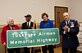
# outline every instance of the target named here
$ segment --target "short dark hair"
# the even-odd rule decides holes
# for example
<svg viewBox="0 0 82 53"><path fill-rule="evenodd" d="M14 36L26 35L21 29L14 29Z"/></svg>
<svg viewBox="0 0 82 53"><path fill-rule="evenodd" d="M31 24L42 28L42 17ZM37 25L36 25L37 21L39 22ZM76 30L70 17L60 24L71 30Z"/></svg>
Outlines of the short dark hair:
<svg viewBox="0 0 82 53"><path fill-rule="evenodd" d="M28 17L30 18L33 17L29 14L23 17Z"/></svg>
<svg viewBox="0 0 82 53"><path fill-rule="evenodd" d="M48 14L46 13L42 13L42 18L43 20L43 16L46 15L48 18Z"/></svg>

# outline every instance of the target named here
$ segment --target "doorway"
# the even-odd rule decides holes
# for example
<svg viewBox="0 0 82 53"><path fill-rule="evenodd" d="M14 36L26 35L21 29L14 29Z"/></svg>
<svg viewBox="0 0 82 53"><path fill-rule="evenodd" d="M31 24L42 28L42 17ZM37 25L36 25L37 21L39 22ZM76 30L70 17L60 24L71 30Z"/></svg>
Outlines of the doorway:
<svg viewBox="0 0 82 53"><path fill-rule="evenodd" d="M60 23L64 20L63 15L64 12L68 12L68 7L55 6L54 9L55 14L54 12L55 18L55 27L58 28L60 27Z"/></svg>
<svg viewBox="0 0 82 53"><path fill-rule="evenodd" d="M54 15L55 19L54 17L55 21L55 26L56 28L60 28L60 23L64 20L63 15L64 12L68 12L68 7L55 6L54 7L54 13L55 17ZM57 44L56 47L61 47L62 45L62 36L60 36L60 44Z"/></svg>

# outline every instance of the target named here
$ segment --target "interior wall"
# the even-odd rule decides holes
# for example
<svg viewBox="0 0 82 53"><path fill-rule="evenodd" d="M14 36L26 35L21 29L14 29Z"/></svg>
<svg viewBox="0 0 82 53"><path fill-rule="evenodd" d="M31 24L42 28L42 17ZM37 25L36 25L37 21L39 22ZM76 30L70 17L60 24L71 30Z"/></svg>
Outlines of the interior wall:
<svg viewBox="0 0 82 53"><path fill-rule="evenodd" d="M75 19L79 21L80 22L82 22L82 5L81 7L82 3L82 0L70 0L70 15L72 19Z"/></svg>
<svg viewBox="0 0 82 53"><path fill-rule="evenodd" d="M8 18L10 17L14 18L16 24L20 24L25 21L24 15L25 16L27 14L31 14L32 16L32 21L36 20L36 22L40 22L42 19L41 20L41 15L44 11L45 12L49 14L49 18L53 20L54 18L54 6L68 6L68 0L0 0L0 24L6 24Z"/></svg>
<svg viewBox="0 0 82 53"><path fill-rule="evenodd" d="M60 6L69 7L69 0L55 0L54 6L55 5L56 6Z"/></svg>
<svg viewBox="0 0 82 53"><path fill-rule="evenodd" d="M53 6L54 0L0 0L0 24L6 24L6 21L8 17L10 17L14 18L15 22L19 24L25 21L24 15L25 16L27 14L31 14L32 15L32 19L33 21L36 20L40 21L41 19L41 14L44 12L48 13L50 16L49 16L52 20L53 16L53 12L52 14L53 10L53 8L54 4Z"/></svg>

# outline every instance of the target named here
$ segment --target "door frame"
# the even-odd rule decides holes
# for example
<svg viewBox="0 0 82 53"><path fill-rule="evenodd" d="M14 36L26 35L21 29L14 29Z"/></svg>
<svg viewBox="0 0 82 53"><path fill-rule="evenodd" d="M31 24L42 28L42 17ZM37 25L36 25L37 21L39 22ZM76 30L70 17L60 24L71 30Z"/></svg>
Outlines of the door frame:
<svg viewBox="0 0 82 53"><path fill-rule="evenodd" d="M56 8L67 8L67 13L68 11L68 7L58 6L54 6L54 21L55 19L56 20ZM55 22L55 26L56 25L56 21Z"/></svg>

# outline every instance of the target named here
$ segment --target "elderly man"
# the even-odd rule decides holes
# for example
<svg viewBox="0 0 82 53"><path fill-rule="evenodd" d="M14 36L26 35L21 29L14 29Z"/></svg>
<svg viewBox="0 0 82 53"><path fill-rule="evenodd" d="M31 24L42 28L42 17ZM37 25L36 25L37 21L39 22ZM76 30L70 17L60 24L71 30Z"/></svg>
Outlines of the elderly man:
<svg viewBox="0 0 82 53"><path fill-rule="evenodd" d="M79 28L77 20L71 19L70 18L68 13L66 12L64 13L63 14L64 20L60 25L60 35L62 35L63 36L62 41L62 53L69 53L67 52L72 53L76 53L77 48L79 45L79 44L78 40L77 35L79 31Z"/></svg>
<svg viewBox="0 0 82 53"><path fill-rule="evenodd" d="M26 20L23 24L22 22L22 29L32 29L34 27L35 28L34 24L31 20L32 16L29 14L25 16L24 16ZM30 48L24 47L24 53L30 53ZM34 52L32 51L31 51L32 53Z"/></svg>

